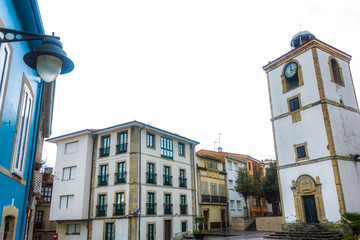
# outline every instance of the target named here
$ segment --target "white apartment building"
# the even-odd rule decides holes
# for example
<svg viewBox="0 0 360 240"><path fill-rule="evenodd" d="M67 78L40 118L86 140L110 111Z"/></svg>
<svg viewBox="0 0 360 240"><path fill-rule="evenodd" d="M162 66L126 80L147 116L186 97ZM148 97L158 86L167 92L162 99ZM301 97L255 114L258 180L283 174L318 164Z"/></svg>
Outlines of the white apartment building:
<svg viewBox="0 0 360 240"><path fill-rule="evenodd" d="M58 148L50 219L58 222L58 229L59 239L100 239L115 240L126 239L180 239L184 234L191 233L193 228L193 217L196 213L194 158L195 146L199 143L189 139L139 122L135 121L99 130L85 130L50 139L49 142L56 143Z"/></svg>
<svg viewBox="0 0 360 240"><path fill-rule="evenodd" d="M228 201L229 205L228 209L229 223L230 227L232 224L232 219L234 216L239 217L246 217L246 212L245 201L241 193L237 192L236 189L237 172L239 168L246 168L247 166L248 161L245 159L231 155L229 154L230 155L226 155L225 160L226 158L225 164L227 175L228 197Z"/></svg>

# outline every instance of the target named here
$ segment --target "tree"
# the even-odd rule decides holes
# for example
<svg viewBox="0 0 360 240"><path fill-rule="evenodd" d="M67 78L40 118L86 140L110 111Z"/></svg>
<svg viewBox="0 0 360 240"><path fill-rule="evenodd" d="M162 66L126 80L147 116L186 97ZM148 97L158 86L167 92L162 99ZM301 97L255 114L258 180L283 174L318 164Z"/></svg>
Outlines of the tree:
<svg viewBox="0 0 360 240"><path fill-rule="evenodd" d="M352 230L353 234L360 234L360 230L359 232L360 226L360 213L352 212L344 212L346 213L342 214L341 223L346 226L347 226Z"/></svg>
<svg viewBox="0 0 360 240"><path fill-rule="evenodd" d="M236 191L240 192L244 198L246 209L248 205L248 197L251 196L252 192L251 193L252 178L245 167L238 169L236 183ZM248 210L246 214L248 217Z"/></svg>
<svg viewBox="0 0 360 240"><path fill-rule="evenodd" d="M260 167L259 167L255 165L253 169L253 174L251 180L251 190L252 188L251 194L260 204L260 215L261 213L261 198L264 197L264 192L262 187L262 183L263 179L262 180L263 173Z"/></svg>
<svg viewBox="0 0 360 240"><path fill-rule="evenodd" d="M280 196L278 179L276 163L272 161L266 171L266 174L262 181L262 187L264 195L268 203L279 203L280 201Z"/></svg>

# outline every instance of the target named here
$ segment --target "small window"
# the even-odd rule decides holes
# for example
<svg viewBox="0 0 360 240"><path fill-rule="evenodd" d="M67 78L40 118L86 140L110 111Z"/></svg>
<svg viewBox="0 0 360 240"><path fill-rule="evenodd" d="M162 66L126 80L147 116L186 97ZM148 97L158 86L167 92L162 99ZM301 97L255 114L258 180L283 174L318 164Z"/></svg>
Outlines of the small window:
<svg viewBox="0 0 360 240"><path fill-rule="evenodd" d="M70 180L75 179L76 175L76 167L74 166L75 167L71 167L63 168L63 175L62 180Z"/></svg>
<svg viewBox="0 0 360 240"><path fill-rule="evenodd" d="M77 140L76 142L66 143L65 146L65 154L67 154L74 153L78 151L78 146L79 142Z"/></svg>
<svg viewBox="0 0 360 240"><path fill-rule="evenodd" d="M230 208L231 210L235 210L235 201L234 200L230 200Z"/></svg>
<svg viewBox="0 0 360 240"><path fill-rule="evenodd" d="M224 185L219 185L219 195L221 196L225 196Z"/></svg>
<svg viewBox="0 0 360 240"><path fill-rule="evenodd" d="M114 240L115 238L115 230L114 223L106 223L105 234L105 240Z"/></svg>
<svg viewBox="0 0 360 240"><path fill-rule="evenodd" d="M41 196L44 198L45 202L51 202L52 191L52 187L48 186L44 187L42 187L41 190Z"/></svg>
<svg viewBox="0 0 360 240"><path fill-rule="evenodd" d="M289 100L289 107L291 112L295 111L299 109L300 109L299 98L297 97L295 97Z"/></svg>
<svg viewBox="0 0 360 240"><path fill-rule="evenodd" d="M299 146L301 147L297 147L297 154L298 158L305 158L306 156L305 146Z"/></svg>
<svg viewBox="0 0 360 240"><path fill-rule="evenodd" d="M307 143L302 144L294 145L295 152L296 156L296 160L298 161L300 160L304 160L309 158L308 156L307 147Z"/></svg>
<svg viewBox="0 0 360 240"><path fill-rule="evenodd" d="M80 226L82 225L78 224L67 224L66 229L66 235L80 235Z"/></svg>
<svg viewBox="0 0 360 240"><path fill-rule="evenodd" d="M181 231L184 232L182 233L187 232L187 222L181 222Z"/></svg>
<svg viewBox="0 0 360 240"><path fill-rule="evenodd" d="M207 167L207 168L216 169L217 171L217 162L211 160L207 160L207 165L206 163Z"/></svg>
<svg viewBox="0 0 360 240"><path fill-rule="evenodd" d="M34 228L36 229L43 228L43 215L44 211L36 211L35 213Z"/></svg>
<svg viewBox="0 0 360 240"><path fill-rule="evenodd" d="M213 183L211 183L211 195L213 196L217 196L217 185Z"/></svg>
<svg viewBox="0 0 360 240"><path fill-rule="evenodd" d="M161 137L161 156L165 158L173 159L173 141L172 139L164 138L166 137Z"/></svg>
<svg viewBox="0 0 360 240"><path fill-rule="evenodd" d="M232 162L228 160L227 159L228 170L232 170Z"/></svg>
<svg viewBox="0 0 360 240"><path fill-rule="evenodd" d="M185 144L181 143L179 143L179 155L181 156L185 156Z"/></svg>
<svg viewBox="0 0 360 240"><path fill-rule="evenodd" d="M147 133L147 147L151 148L155 148L155 135L150 133Z"/></svg>
<svg viewBox="0 0 360 240"><path fill-rule="evenodd" d="M16 140L15 144L12 171L14 173L20 177L22 177L24 168L27 149L27 145L30 125L31 117L33 97L31 94L30 90L26 85L22 85L24 86L23 90L22 97L19 108L19 115L17 127L16 132Z"/></svg>
<svg viewBox="0 0 360 240"><path fill-rule="evenodd" d="M63 195L65 196L60 196L60 209L67 209L72 208L74 197L74 195Z"/></svg>
<svg viewBox="0 0 360 240"><path fill-rule="evenodd" d="M335 58L331 57L329 58L329 62L331 77L331 81L335 83L344 87L345 87L344 81L343 79L342 70L338 62Z"/></svg>
<svg viewBox="0 0 360 240"><path fill-rule="evenodd" d="M239 200L237 200L237 210L241 210L241 201Z"/></svg>

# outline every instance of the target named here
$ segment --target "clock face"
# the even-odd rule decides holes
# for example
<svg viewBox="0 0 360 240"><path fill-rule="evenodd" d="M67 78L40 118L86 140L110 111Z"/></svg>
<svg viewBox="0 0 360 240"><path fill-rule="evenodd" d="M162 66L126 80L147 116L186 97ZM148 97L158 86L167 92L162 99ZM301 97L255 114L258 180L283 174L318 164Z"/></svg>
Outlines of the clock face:
<svg viewBox="0 0 360 240"><path fill-rule="evenodd" d="M290 78L294 76L296 73L298 69L298 67L297 63L293 62L290 62L285 68L284 73L286 78Z"/></svg>

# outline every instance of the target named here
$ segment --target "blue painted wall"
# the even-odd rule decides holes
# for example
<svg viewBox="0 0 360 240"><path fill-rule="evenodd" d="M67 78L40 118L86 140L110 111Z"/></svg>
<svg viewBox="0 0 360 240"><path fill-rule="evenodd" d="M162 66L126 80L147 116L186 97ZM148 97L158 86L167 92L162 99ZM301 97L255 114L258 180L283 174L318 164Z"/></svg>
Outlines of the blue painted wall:
<svg viewBox="0 0 360 240"><path fill-rule="evenodd" d="M15 239L23 239L25 229L26 213L28 202L29 184L31 184L32 171L35 154L35 143L37 131L40 100L40 79L35 71L24 64L23 59L24 54L30 51L34 44L39 44L39 41L33 41L30 46L28 42L17 42L11 43L13 48L8 81L1 120L0 131L0 165L11 172L11 160L14 146L14 142L16 131L17 118L23 81L23 75L25 74L29 81L34 95L27 149L23 178L27 185L25 186L16 181L12 178L0 173L0 216L2 216L4 206L11 205L14 198L14 205L19 211L16 229L16 235ZM43 33L39 12L37 12L36 1L30 0L0 0L0 18L6 28L27 31L37 31L37 33Z"/></svg>

